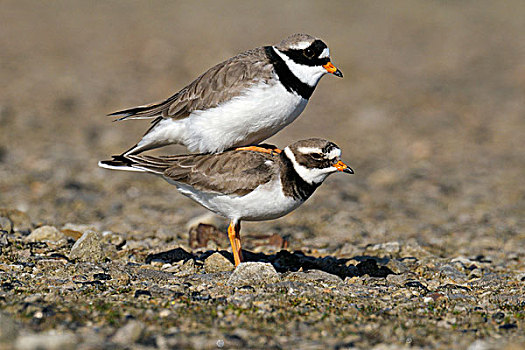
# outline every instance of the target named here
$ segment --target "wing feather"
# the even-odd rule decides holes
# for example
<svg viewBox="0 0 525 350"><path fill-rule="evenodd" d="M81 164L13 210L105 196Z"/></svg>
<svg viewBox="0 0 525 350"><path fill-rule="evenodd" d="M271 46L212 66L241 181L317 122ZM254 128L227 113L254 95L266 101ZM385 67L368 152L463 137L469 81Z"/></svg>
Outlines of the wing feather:
<svg viewBox="0 0 525 350"><path fill-rule="evenodd" d="M142 119L158 117L180 119L187 117L191 112L215 107L233 97L240 95L243 90L261 80L266 81L272 77L273 67L266 57L264 49L262 47L244 52L212 67L188 85L175 94L163 101L147 105L140 106L108 114L119 118L115 120L134 119Z"/></svg>
<svg viewBox="0 0 525 350"><path fill-rule="evenodd" d="M164 171L164 177L173 181L189 185L200 191L227 194L245 195L255 189L260 185L269 182L278 172L278 167L275 156L257 152L241 151L231 151L217 155L203 155L185 159L181 162L177 162ZM192 163L193 167L187 167Z"/></svg>

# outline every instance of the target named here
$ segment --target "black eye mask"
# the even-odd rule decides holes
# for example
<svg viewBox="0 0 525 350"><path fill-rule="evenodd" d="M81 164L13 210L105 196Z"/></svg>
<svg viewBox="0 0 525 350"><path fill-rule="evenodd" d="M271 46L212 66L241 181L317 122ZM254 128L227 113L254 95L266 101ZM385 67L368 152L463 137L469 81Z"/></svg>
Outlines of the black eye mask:
<svg viewBox="0 0 525 350"><path fill-rule="evenodd" d="M328 47L325 43L320 40L315 40L309 47L303 50L299 49L290 49L282 52L287 56L295 62L301 64L311 66L321 66L326 64L331 61L329 57L319 58L319 55ZM313 55L306 51L309 50L313 51Z"/></svg>

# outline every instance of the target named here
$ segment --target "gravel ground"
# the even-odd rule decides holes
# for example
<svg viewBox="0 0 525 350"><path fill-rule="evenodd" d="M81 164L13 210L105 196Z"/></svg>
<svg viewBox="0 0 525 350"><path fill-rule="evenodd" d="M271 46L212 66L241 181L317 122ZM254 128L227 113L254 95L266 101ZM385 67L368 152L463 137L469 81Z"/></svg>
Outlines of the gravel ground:
<svg viewBox="0 0 525 350"><path fill-rule="evenodd" d="M519 1L276 2L165 2L1 1L0 10L0 202L0 349L75 349L268 348L395 349L399 348L518 349L524 348L525 290L525 153L522 146L525 133L525 2ZM293 32L306 32L323 38L330 46L333 60L345 75L344 79L323 78L301 118L267 142L283 146L302 138L323 136L342 147L343 157L357 173L352 176L332 176L304 206L280 220L243 224L244 255L249 262L234 271L223 219L214 217L156 177L140 174L112 172L97 168L96 162L131 146L147 128L147 121L114 122L103 116L112 111L165 98L210 66L245 49L276 42ZM174 146L160 153L185 151Z"/></svg>

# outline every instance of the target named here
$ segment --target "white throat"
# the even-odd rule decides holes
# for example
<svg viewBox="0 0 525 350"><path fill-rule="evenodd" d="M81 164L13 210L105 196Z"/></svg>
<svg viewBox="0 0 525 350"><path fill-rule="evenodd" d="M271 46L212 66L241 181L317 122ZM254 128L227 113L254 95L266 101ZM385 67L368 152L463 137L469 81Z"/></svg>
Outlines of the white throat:
<svg viewBox="0 0 525 350"><path fill-rule="evenodd" d="M289 147L285 147L284 151L286 155L290 160L295 170L300 177L306 182L310 184L320 184L325 180L327 176L338 170L334 167L322 168L308 168L302 165L297 162L295 156Z"/></svg>
<svg viewBox="0 0 525 350"><path fill-rule="evenodd" d="M297 63L292 60L287 56L283 53L278 50L277 48L273 47L274 51L281 57L292 73L301 81L311 87L315 87L319 81L322 76L327 73L326 69L321 66L309 66Z"/></svg>

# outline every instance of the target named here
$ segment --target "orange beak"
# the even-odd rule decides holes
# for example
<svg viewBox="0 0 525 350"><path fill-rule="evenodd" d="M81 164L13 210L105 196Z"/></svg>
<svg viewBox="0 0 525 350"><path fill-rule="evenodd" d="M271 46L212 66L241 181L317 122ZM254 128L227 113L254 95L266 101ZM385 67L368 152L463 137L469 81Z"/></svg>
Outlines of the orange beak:
<svg viewBox="0 0 525 350"><path fill-rule="evenodd" d="M338 161L335 165L334 163L334 167L339 171L351 174L355 174L354 173L353 169L352 169L344 163L342 161Z"/></svg>
<svg viewBox="0 0 525 350"><path fill-rule="evenodd" d="M324 67L327 71L327 72L339 77L343 77L343 75L341 71L337 68L330 62L326 63L328 64L323 65L323 69Z"/></svg>

